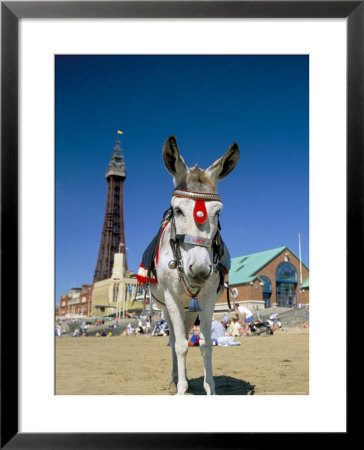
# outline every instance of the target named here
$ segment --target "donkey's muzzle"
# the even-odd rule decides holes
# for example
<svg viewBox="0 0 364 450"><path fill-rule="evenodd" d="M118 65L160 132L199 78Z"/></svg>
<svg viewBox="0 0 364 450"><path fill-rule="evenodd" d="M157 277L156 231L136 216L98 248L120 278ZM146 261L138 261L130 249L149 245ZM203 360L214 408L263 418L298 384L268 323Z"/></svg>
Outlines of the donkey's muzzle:
<svg viewBox="0 0 364 450"><path fill-rule="evenodd" d="M205 268L201 269L194 269L193 265L189 266L189 272L188 277L192 286L203 286L211 274L212 269L211 265L207 270Z"/></svg>

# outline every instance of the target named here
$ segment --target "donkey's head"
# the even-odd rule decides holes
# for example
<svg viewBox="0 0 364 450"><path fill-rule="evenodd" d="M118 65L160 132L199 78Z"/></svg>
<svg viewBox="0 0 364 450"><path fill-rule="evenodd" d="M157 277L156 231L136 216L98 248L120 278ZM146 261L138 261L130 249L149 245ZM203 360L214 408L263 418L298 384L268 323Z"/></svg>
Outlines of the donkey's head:
<svg viewBox="0 0 364 450"><path fill-rule="evenodd" d="M224 155L206 169L201 169L196 166L188 168L179 151L175 137L171 136L165 142L162 150L164 162L168 171L174 178L175 189L172 200L173 217L176 236L185 236L180 242L181 255L184 272L187 276L191 287L201 287L213 272L215 258L213 244L215 238L218 231L218 215L222 208L221 198L217 195L217 183L233 170L239 159L239 149L237 144L233 143Z"/></svg>

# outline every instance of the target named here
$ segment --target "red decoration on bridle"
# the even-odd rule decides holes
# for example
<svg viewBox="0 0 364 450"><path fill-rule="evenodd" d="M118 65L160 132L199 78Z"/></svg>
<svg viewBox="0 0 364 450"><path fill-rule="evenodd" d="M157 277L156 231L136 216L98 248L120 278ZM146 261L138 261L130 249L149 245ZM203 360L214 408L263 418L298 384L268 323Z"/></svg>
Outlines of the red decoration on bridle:
<svg viewBox="0 0 364 450"><path fill-rule="evenodd" d="M207 212L205 202L208 201L217 201L221 202L221 198L218 194L193 192L184 190L177 189L173 192L173 196L191 199L195 200L195 205L193 213L194 220L200 225L201 225L206 221L207 217Z"/></svg>
<svg viewBox="0 0 364 450"><path fill-rule="evenodd" d="M194 209L193 214L194 219L197 223L201 225L206 221L207 217L207 212L205 202L201 200L196 200Z"/></svg>

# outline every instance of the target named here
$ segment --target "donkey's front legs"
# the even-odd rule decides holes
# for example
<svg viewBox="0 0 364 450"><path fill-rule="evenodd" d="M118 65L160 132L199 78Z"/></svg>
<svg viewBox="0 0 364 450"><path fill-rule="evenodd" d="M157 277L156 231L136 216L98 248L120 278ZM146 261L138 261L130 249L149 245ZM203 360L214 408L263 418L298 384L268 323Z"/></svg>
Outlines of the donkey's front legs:
<svg viewBox="0 0 364 450"><path fill-rule="evenodd" d="M184 395L188 388L188 383L186 375L186 358L188 350L188 342L185 337L184 334L178 335L176 333L175 349L177 357L178 374L177 395Z"/></svg>
<svg viewBox="0 0 364 450"><path fill-rule="evenodd" d="M212 311L210 312L206 310L200 313L200 328L201 332L200 339L200 349L204 362L204 388L208 396L209 395L215 395L215 385L213 377L212 362L212 344L211 333Z"/></svg>
<svg viewBox="0 0 364 450"><path fill-rule="evenodd" d="M181 310L171 298L170 302L165 295L169 318L172 324L175 340L174 345L174 349L177 360L178 375L177 392L178 395L184 395L188 388L188 384L186 376L186 358L188 350L188 343L186 336L184 317L185 313L181 307ZM172 350L172 356L173 354L173 348Z"/></svg>
<svg viewBox="0 0 364 450"><path fill-rule="evenodd" d="M175 349L175 336L174 331L173 324L168 313L168 309L164 308L164 314L165 318L167 321L169 329L169 344L171 348L172 356L172 371L170 384L175 384L177 387L178 380L178 376L177 357Z"/></svg>

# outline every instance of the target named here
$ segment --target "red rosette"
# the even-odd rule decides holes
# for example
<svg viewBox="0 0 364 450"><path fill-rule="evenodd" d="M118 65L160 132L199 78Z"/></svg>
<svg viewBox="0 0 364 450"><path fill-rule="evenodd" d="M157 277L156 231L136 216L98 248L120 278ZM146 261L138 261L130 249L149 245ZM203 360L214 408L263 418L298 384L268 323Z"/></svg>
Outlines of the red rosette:
<svg viewBox="0 0 364 450"><path fill-rule="evenodd" d="M193 214L194 219L197 223L201 225L206 221L207 217L207 212L206 208L205 201L200 200L196 200L194 209Z"/></svg>

